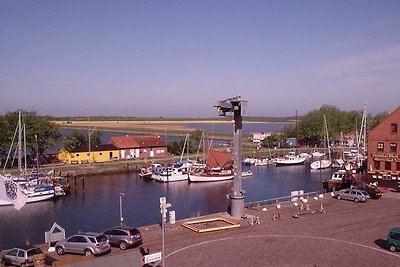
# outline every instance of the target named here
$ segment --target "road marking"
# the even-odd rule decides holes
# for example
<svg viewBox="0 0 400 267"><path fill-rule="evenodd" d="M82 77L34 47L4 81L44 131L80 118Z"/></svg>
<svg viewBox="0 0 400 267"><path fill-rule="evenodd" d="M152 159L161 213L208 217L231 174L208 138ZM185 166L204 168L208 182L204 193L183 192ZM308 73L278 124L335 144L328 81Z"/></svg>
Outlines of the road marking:
<svg viewBox="0 0 400 267"><path fill-rule="evenodd" d="M249 236L244 236L225 238L218 239L201 242L199 243L184 247L173 252L165 256L165 258L169 258L168 257L187 249L207 244L221 241L225 241L241 239L254 238L266 238L270 237L291 238L296 238L315 239L324 240L342 243L361 247L369 249L388 254L389 255L394 256L400 258L400 255L381 249L349 241L340 240L331 238L323 237L312 236L290 235L251 235Z"/></svg>

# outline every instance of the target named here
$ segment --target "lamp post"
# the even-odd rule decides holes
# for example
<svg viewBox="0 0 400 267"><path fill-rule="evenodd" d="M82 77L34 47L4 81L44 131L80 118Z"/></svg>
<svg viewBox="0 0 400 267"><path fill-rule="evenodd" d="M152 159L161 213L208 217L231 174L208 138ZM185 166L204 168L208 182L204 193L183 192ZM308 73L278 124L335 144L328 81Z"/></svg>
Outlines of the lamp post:
<svg viewBox="0 0 400 267"><path fill-rule="evenodd" d="M124 219L123 219L122 204L122 198L124 195L124 193L120 193L119 198L120 214L120 224L122 227L123 223Z"/></svg>
<svg viewBox="0 0 400 267"><path fill-rule="evenodd" d="M161 258L162 263L162 267L165 267L165 229L166 217L167 209L173 206L169 203L166 203L166 199L165 197L161 197L160 200L160 209L162 217L161 227L162 229L162 260Z"/></svg>
<svg viewBox="0 0 400 267"><path fill-rule="evenodd" d="M242 148L242 108L246 105L247 101L242 100L240 95L236 97L220 101L215 106L218 110L220 116L226 116L226 112L233 112L234 118L234 174L233 187L231 193L229 194L230 202L230 215L234 217L241 218L244 214L244 204L245 192L242 188Z"/></svg>

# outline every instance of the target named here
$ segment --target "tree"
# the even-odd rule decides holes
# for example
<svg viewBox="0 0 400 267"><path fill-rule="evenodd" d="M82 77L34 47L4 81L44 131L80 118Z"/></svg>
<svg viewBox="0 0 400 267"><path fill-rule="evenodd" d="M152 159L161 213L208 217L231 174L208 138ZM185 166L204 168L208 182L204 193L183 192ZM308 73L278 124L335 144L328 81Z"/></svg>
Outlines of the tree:
<svg viewBox="0 0 400 267"><path fill-rule="evenodd" d="M90 140L91 146L97 146L101 144L102 143L101 140L102 132L98 130L96 130L92 132L90 136ZM88 144L88 140L85 142ZM87 138L88 139L88 135Z"/></svg>
<svg viewBox="0 0 400 267"><path fill-rule="evenodd" d="M58 126L45 117L38 115L36 111L21 111L22 124L25 125L25 132L27 152L33 154L37 150L39 154L43 154L46 149L55 144L55 143L61 136L58 132ZM0 152L3 156L7 154L15 133L18 122L18 110L13 112L10 112L1 117L0 124ZM16 145L16 141L14 141L14 145Z"/></svg>
<svg viewBox="0 0 400 267"><path fill-rule="evenodd" d="M74 149L77 147L82 146L87 144L87 136L76 130L74 130L71 134L65 137L64 136L63 146L65 149L69 151Z"/></svg>
<svg viewBox="0 0 400 267"><path fill-rule="evenodd" d="M264 139L262 143L263 146L269 148L271 148L278 147L278 143L280 139L280 136L276 133L274 133Z"/></svg>

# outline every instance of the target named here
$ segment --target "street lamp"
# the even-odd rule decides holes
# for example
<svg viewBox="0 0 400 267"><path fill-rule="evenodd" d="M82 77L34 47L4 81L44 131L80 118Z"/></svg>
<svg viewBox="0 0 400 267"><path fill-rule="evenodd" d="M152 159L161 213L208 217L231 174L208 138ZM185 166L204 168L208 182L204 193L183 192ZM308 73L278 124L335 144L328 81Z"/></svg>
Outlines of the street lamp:
<svg viewBox="0 0 400 267"><path fill-rule="evenodd" d="M124 193L120 193L119 198L120 214L120 223L121 227L123 224L124 218L123 220L122 205L122 198L125 194Z"/></svg>
<svg viewBox="0 0 400 267"><path fill-rule="evenodd" d="M242 188L242 153L241 149L242 145L242 109L247 105L247 101L242 100L241 95L236 97L220 101L215 106L219 112L219 116L226 116L226 112L233 112L234 116L234 172L233 187L231 193L229 194L230 202L230 215L234 217L241 218L244 214L244 204L245 192Z"/></svg>
<svg viewBox="0 0 400 267"><path fill-rule="evenodd" d="M169 203L166 203L166 199L165 197L161 197L160 200L160 209L162 216L162 220L161 224L162 230L162 260L161 258L162 263L162 267L165 267L165 229L166 217L167 209L173 206Z"/></svg>

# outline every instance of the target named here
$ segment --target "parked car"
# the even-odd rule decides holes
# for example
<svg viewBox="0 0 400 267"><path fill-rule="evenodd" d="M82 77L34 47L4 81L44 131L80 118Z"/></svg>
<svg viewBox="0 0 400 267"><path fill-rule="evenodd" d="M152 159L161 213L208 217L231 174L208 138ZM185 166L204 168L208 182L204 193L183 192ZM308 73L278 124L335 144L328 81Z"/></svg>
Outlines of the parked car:
<svg viewBox="0 0 400 267"><path fill-rule="evenodd" d="M337 198L338 199L343 199L352 200L357 203L358 202L363 202L367 201L368 198L370 198L369 194L365 191L358 189L341 189L343 190L335 191L333 196Z"/></svg>
<svg viewBox="0 0 400 267"><path fill-rule="evenodd" d="M358 187L356 188L367 192L369 195L371 199L378 199L382 197L382 195L379 189L374 187Z"/></svg>
<svg viewBox="0 0 400 267"><path fill-rule="evenodd" d="M58 255L62 255L66 253L70 253L81 254L88 256L94 254L92 255L97 255L109 252L112 249L109 243L109 239L102 233L87 232L85 233L80 233L59 241L55 245L55 249Z"/></svg>
<svg viewBox="0 0 400 267"><path fill-rule="evenodd" d="M7 251L3 256L1 259L1 266L9 264L26 267L30 266L34 266L34 256L39 254L43 254L42 250L39 248L34 246L28 245L23 245L25 246L20 246Z"/></svg>
<svg viewBox="0 0 400 267"><path fill-rule="evenodd" d="M396 250L400 250L400 227L396 227L391 229L390 230L387 237L387 241L388 247L390 251L395 252Z"/></svg>
<svg viewBox="0 0 400 267"><path fill-rule="evenodd" d="M133 227L125 226L117 226L104 231L104 233L109 239L111 246L115 246L120 248L121 250L125 250L129 247L132 246L140 245L142 242L142 237L140 232L137 228Z"/></svg>

